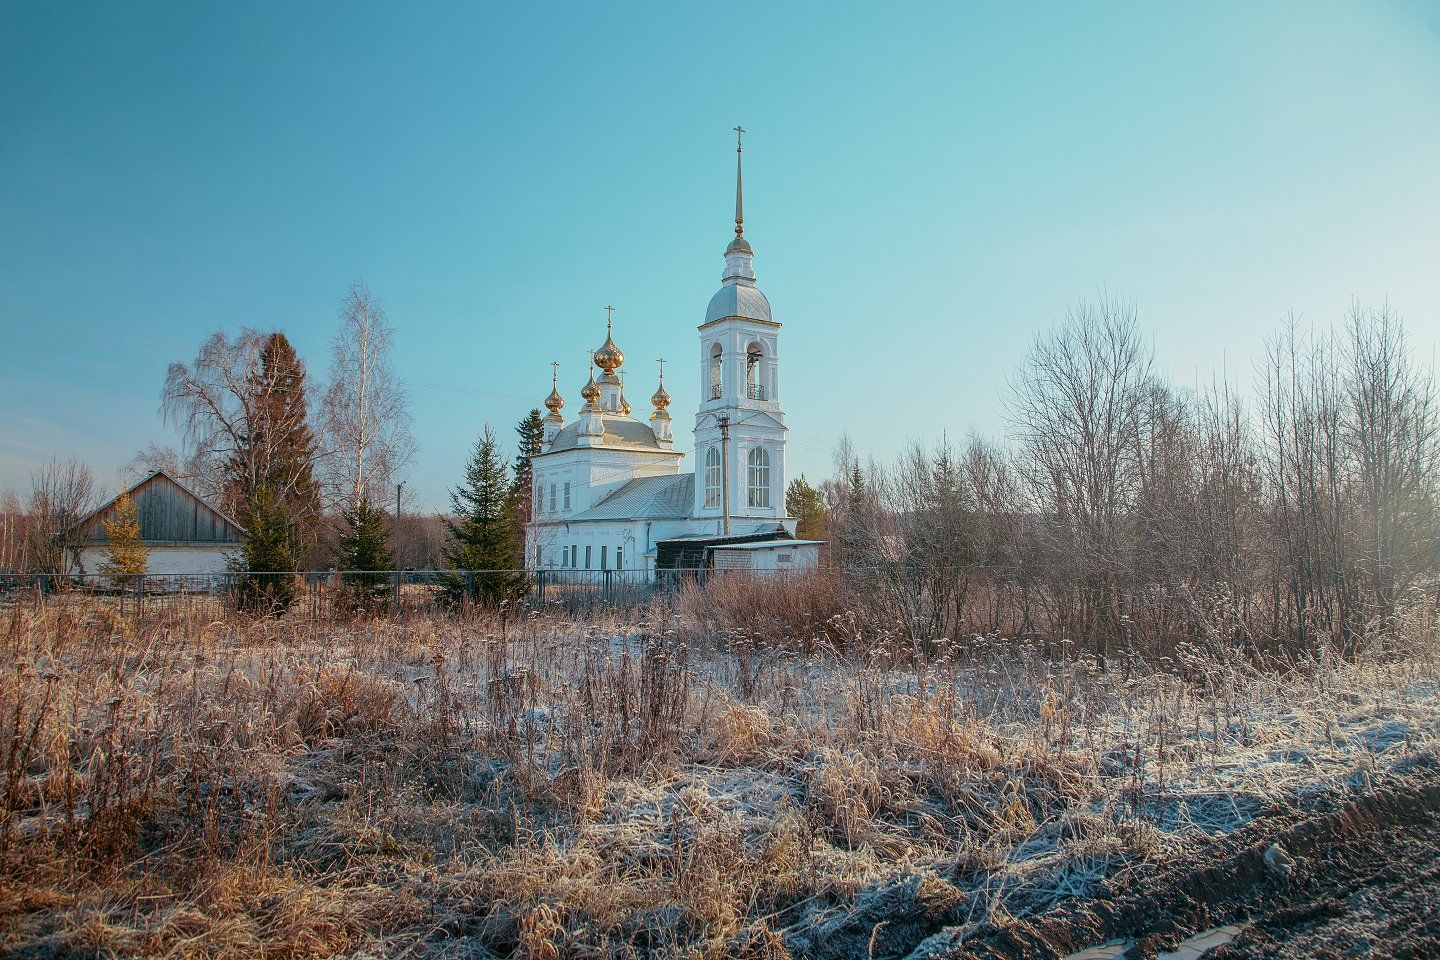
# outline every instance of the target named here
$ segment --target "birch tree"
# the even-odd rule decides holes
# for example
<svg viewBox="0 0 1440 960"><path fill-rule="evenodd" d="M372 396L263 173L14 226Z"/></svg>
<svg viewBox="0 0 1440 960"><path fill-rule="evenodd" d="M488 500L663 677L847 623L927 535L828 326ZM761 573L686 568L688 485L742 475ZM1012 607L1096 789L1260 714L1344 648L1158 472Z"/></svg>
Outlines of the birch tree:
<svg viewBox="0 0 1440 960"><path fill-rule="evenodd" d="M417 448L411 434L406 395L393 374L392 363L394 333L384 309L365 284L358 281L350 286L343 301L340 327L333 340L330 385L322 403L321 420L327 449L326 486L332 500L343 510L355 510L363 500L384 502L396 477L407 467Z"/></svg>

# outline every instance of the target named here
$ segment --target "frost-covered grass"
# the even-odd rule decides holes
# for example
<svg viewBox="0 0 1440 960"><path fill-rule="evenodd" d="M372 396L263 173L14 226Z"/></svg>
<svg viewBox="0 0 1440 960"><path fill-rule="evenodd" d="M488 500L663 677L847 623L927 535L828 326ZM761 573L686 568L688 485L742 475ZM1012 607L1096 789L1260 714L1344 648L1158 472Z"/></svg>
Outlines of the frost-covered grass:
<svg viewBox="0 0 1440 960"><path fill-rule="evenodd" d="M994 638L920 647L850 612L776 648L744 625L725 626L685 605L631 612L379 623L214 620L161 610L134 622L103 606L4 611L0 685L0 950L183 956L374 956L901 955L939 926L1023 913L1089 890L1097 879L1188 850L1265 812L1371 786L1433 751L1440 733L1440 680L1432 620L1418 613L1348 660L1322 649L1284 668L1258 666L1237 650L1177 648L1164 662L1047 660L1031 645Z"/></svg>

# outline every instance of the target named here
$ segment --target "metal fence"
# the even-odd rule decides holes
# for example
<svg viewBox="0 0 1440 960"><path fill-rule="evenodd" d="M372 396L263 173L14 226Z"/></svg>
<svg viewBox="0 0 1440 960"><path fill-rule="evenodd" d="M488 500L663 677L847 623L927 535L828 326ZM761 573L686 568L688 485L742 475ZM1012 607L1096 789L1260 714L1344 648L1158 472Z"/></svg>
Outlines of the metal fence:
<svg viewBox="0 0 1440 960"><path fill-rule="evenodd" d="M726 572L706 569L640 570L539 568L502 570L306 571L291 573L241 572L115 576L100 574L0 574L0 607L28 604L36 607L94 600L113 604L122 611L155 608L225 609L279 607L314 616L369 610L397 615L434 615L502 604L532 608L555 605L572 611L602 605L635 606L675 592L688 582L702 585ZM792 572L757 570L733 575L787 577Z"/></svg>

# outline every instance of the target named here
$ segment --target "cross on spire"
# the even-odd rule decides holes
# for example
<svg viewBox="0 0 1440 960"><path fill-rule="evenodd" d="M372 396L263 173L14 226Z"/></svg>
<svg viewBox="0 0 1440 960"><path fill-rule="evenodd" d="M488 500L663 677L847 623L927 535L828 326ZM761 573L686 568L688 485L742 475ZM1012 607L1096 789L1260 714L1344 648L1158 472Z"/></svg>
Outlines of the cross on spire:
<svg viewBox="0 0 1440 960"><path fill-rule="evenodd" d="M663 380L664 366L665 362L664 358L658 358L657 362L659 366L659 379L661 384L663 385Z"/></svg>
<svg viewBox="0 0 1440 960"><path fill-rule="evenodd" d="M550 365L552 366L552 385L558 386L558 362L552 361Z"/></svg>
<svg viewBox="0 0 1440 960"><path fill-rule="evenodd" d="M605 309L607 313L607 331L611 330L613 317L613 306L607 305Z"/></svg>

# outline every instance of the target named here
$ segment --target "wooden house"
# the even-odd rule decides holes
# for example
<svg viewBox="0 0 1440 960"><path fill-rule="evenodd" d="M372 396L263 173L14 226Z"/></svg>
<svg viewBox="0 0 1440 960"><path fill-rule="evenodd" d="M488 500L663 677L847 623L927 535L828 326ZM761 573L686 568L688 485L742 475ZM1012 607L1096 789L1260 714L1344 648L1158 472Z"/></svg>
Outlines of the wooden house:
<svg viewBox="0 0 1440 960"><path fill-rule="evenodd" d="M106 521L113 520L116 501L127 492L135 503L142 540L148 551L148 573L164 575L224 573L228 568L228 559L238 553L244 530L235 520L214 507L164 470L156 471L76 523L72 540L77 546L69 558L71 570L84 574L98 574L107 558Z"/></svg>

